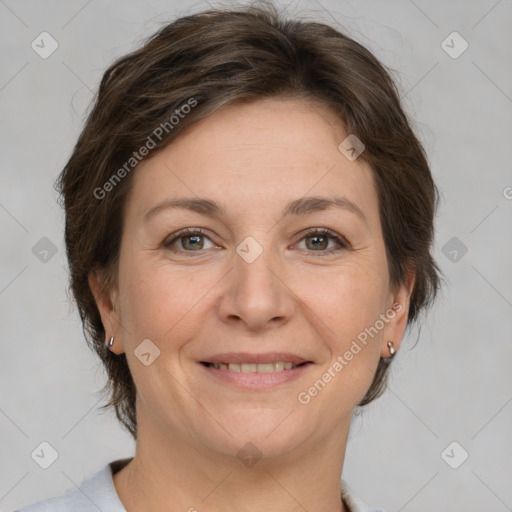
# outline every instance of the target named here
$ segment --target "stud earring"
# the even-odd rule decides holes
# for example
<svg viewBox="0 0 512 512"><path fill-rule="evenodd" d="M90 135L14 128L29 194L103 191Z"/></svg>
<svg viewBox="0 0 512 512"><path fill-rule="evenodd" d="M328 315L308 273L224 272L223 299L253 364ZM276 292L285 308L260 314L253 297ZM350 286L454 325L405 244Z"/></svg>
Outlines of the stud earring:
<svg viewBox="0 0 512 512"><path fill-rule="evenodd" d="M114 342L114 336L111 336L107 343L108 344L106 344L109 349L113 346Z"/></svg>
<svg viewBox="0 0 512 512"><path fill-rule="evenodd" d="M391 356L388 358L386 359L391 360L395 356L396 352L394 348L393 342L392 341L388 341L387 344L389 349L390 355Z"/></svg>

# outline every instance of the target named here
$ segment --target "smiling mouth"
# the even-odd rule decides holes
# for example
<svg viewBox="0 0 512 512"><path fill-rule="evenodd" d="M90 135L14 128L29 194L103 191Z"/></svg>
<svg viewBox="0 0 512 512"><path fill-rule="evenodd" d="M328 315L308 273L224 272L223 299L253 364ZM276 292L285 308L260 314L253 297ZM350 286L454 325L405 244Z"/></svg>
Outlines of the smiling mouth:
<svg viewBox="0 0 512 512"><path fill-rule="evenodd" d="M270 373L291 370L308 364L311 362L303 362L299 364L295 364L285 361L276 361L278 362L266 363L221 363L201 362L204 366L215 369L243 373Z"/></svg>

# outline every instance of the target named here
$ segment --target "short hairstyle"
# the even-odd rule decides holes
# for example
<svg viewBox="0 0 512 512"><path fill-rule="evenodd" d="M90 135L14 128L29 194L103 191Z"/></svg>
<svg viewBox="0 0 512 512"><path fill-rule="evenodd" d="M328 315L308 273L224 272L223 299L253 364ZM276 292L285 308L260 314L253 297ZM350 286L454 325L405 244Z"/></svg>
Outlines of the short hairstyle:
<svg viewBox="0 0 512 512"><path fill-rule="evenodd" d="M285 18L271 3L232 9L214 9L182 17L165 26L145 41L140 48L118 59L105 72L82 132L69 159L56 183L65 212L65 240L70 273L70 287L76 301L87 343L99 355L109 378L103 390L109 396L105 407L114 406L118 420L137 438L136 389L124 354L116 355L105 348L105 330L87 278L92 271L101 270L105 273L104 293L116 286L123 222L123 209L137 163L149 150L152 156L172 142L183 131L223 107L266 98L298 99L323 104L336 114L347 134L353 134L365 144L365 151L358 157L370 165L378 194L379 212L385 245L390 281L394 285L405 284L408 271L414 271L415 279L406 325L416 320L420 311L432 303L440 285L441 274L431 254L438 195L423 148L414 133L401 105L398 89L389 72L371 52L347 35L324 23ZM359 405L366 405L384 392L389 362L381 357L372 383Z"/></svg>

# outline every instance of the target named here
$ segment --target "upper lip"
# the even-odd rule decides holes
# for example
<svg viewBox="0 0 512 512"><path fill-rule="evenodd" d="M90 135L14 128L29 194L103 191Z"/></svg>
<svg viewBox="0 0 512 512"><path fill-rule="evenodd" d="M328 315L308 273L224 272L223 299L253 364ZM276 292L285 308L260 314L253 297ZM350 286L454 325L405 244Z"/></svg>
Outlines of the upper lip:
<svg viewBox="0 0 512 512"><path fill-rule="evenodd" d="M253 364L261 364L279 362L290 362L295 365L298 365L305 362L309 362L308 360L294 354L281 352L263 353L259 354L253 353L232 352L228 353L221 353L201 360L201 362L210 363L222 363L227 364L231 363L238 364L246 363Z"/></svg>

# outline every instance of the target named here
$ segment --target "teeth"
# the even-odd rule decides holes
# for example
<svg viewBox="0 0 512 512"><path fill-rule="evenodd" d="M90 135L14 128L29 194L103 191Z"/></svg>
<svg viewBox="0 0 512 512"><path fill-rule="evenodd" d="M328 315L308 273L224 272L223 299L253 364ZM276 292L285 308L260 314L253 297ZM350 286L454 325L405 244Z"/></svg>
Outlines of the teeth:
<svg viewBox="0 0 512 512"><path fill-rule="evenodd" d="M290 362L276 362L272 363L259 363L261 364L245 363L240 364L232 363L227 364L223 363L210 363L210 366L216 369L224 370L228 370L245 373L268 373L286 370L290 370L298 366Z"/></svg>

